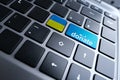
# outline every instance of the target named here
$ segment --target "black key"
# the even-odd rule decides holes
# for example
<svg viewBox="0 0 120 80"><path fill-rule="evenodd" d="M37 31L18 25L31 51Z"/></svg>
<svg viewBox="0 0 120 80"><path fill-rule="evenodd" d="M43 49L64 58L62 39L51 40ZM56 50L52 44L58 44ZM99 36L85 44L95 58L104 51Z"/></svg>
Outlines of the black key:
<svg viewBox="0 0 120 80"><path fill-rule="evenodd" d="M25 34L27 36L41 43L43 43L46 38L48 35L50 31L48 28L44 27L37 23L32 24L31 26Z"/></svg>
<svg viewBox="0 0 120 80"><path fill-rule="evenodd" d="M99 54L98 59L96 66L96 70L100 73L112 79L114 78L114 74L115 66L114 62L100 55Z"/></svg>
<svg viewBox="0 0 120 80"><path fill-rule="evenodd" d="M107 12L105 12L105 16L106 16L114 20L117 20L117 16L111 14Z"/></svg>
<svg viewBox="0 0 120 80"><path fill-rule="evenodd" d="M8 4L14 0L0 0L0 3L7 5Z"/></svg>
<svg viewBox="0 0 120 80"><path fill-rule="evenodd" d="M25 69L25 65L23 69L23 65L19 64L19 62L17 63L15 62L18 62L13 59L12 58L11 56L12 61L11 59L10 61L10 55L8 60L8 58L5 58L5 56L0 56L0 80L43 80L44 78L44 77L43 75L41 79L41 75L40 78L38 75L34 75L34 72L30 71L33 69L31 68L32 69L29 68L28 70L27 66Z"/></svg>
<svg viewBox="0 0 120 80"><path fill-rule="evenodd" d="M8 19L6 23L5 21L5 25L6 25L11 28L19 32L22 32L30 22L31 21L27 18L17 13L15 13L9 20Z"/></svg>
<svg viewBox="0 0 120 80"><path fill-rule="evenodd" d="M0 22L6 18L10 13L11 13L13 12L9 9L1 5L0 6ZM4 1L5 0L3 0L3 1Z"/></svg>
<svg viewBox="0 0 120 80"><path fill-rule="evenodd" d="M55 53L49 52L42 64L40 68L40 72L41 71L46 74L50 76L51 76L57 80L62 80L63 75L66 68L68 62L67 61L67 60L59 56L54 54Z"/></svg>
<svg viewBox="0 0 120 80"><path fill-rule="evenodd" d="M38 7L36 7L27 15L30 17L42 23L45 21L50 14L50 13Z"/></svg>
<svg viewBox="0 0 120 80"><path fill-rule="evenodd" d="M28 2L24 0L16 0L10 7L22 13L26 13L32 6L33 5Z"/></svg>
<svg viewBox="0 0 120 80"><path fill-rule="evenodd" d="M102 37L103 37L108 40L114 43L116 42L116 31L114 31L104 26L102 29Z"/></svg>
<svg viewBox="0 0 120 80"><path fill-rule="evenodd" d="M83 24L84 18L83 16L73 11L72 10L67 18L69 20L81 26Z"/></svg>
<svg viewBox="0 0 120 80"><path fill-rule="evenodd" d="M66 80L90 80L90 72L84 68L80 66L75 65L77 64L72 64L72 65L69 72Z"/></svg>
<svg viewBox="0 0 120 80"><path fill-rule="evenodd" d="M93 20L89 19L88 18L85 24L85 28L97 34L99 34L100 30L100 24Z"/></svg>
<svg viewBox="0 0 120 80"><path fill-rule="evenodd" d="M68 9L60 4L57 3L52 7L51 11L56 14L62 17L65 17L68 12Z"/></svg>
<svg viewBox="0 0 120 80"><path fill-rule="evenodd" d="M79 45L77 49L76 54L74 59L82 64L87 66L91 68L92 68L95 54L95 52L89 49L88 48L81 45Z"/></svg>
<svg viewBox="0 0 120 80"><path fill-rule="evenodd" d="M0 24L0 29L1 31L2 27Z"/></svg>
<svg viewBox="0 0 120 80"><path fill-rule="evenodd" d="M38 63L42 56L45 50L45 49L41 47L30 41L26 41L20 49L16 54L15 56L16 58L24 63L26 63L28 65L32 67L35 67Z"/></svg>
<svg viewBox="0 0 120 80"><path fill-rule="evenodd" d="M48 9L53 3L53 1L51 0L35 0L35 2L34 3L39 6L43 8Z"/></svg>
<svg viewBox="0 0 120 80"><path fill-rule="evenodd" d="M91 8L99 12L100 14L101 12L102 14L103 10L93 5L91 5Z"/></svg>
<svg viewBox="0 0 120 80"><path fill-rule="evenodd" d="M115 45L110 42L107 41L102 39L100 42L99 51L104 54L112 58L115 58Z"/></svg>
<svg viewBox="0 0 120 80"><path fill-rule="evenodd" d="M77 0L78 2L86 6L89 6L89 3L85 0Z"/></svg>
<svg viewBox="0 0 120 80"><path fill-rule="evenodd" d="M70 56L74 47L75 43L67 38L64 37L56 33L53 33L53 34L49 40L47 44L47 46L57 51L66 56Z"/></svg>
<svg viewBox="0 0 120 80"><path fill-rule="evenodd" d="M68 3L67 1L66 6L76 11L80 11L79 10L81 6L79 3L73 0L68 0Z"/></svg>
<svg viewBox="0 0 120 80"><path fill-rule="evenodd" d="M92 19L98 21L96 22L101 22L102 18L102 15L99 13L93 10L86 7L83 7L81 13L86 16Z"/></svg>
<svg viewBox="0 0 120 80"><path fill-rule="evenodd" d="M0 35L0 50L1 50L7 53L7 54L11 54L15 49L20 42L22 41L22 37L8 30L4 30Z"/></svg>
<svg viewBox="0 0 120 80"><path fill-rule="evenodd" d="M61 4L65 2L67 0L53 0Z"/></svg>
<svg viewBox="0 0 120 80"><path fill-rule="evenodd" d="M92 80L108 80L98 75L94 75L94 79Z"/></svg>
<svg viewBox="0 0 120 80"><path fill-rule="evenodd" d="M104 17L104 21L103 24L108 27L114 30L118 29L117 28L117 21L115 21L107 17Z"/></svg>

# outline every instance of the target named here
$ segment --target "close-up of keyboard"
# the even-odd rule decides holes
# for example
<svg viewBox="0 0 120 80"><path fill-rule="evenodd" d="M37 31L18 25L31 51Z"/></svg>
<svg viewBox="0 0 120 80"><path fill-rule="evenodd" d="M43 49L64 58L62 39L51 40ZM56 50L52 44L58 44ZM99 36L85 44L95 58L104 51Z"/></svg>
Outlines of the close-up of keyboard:
<svg viewBox="0 0 120 80"><path fill-rule="evenodd" d="M119 26L120 15L118 10L104 2L97 0L0 0L0 80L58 80L118 80L120 71L118 71L119 61L119 30L120 24Z"/></svg>

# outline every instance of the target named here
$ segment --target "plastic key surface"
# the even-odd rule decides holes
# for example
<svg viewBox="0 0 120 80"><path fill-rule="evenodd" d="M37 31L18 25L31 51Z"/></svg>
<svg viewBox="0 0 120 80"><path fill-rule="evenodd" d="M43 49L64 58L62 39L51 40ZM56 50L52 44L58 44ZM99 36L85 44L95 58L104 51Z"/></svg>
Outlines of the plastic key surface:
<svg viewBox="0 0 120 80"><path fill-rule="evenodd" d="M71 24L70 24L66 32L66 35L71 37L72 38L85 44L95 49L97 46L98 37L94 34L86 30L81 28L78 26Z"/></svg>

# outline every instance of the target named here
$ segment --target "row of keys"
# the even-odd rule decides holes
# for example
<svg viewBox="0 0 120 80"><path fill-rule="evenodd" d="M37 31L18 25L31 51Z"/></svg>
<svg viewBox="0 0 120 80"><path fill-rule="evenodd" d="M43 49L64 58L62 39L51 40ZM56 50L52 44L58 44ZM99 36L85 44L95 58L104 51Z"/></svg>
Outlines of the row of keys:
<svg viewBox="0 0 120 80"><path fill-rule="evenodd" d="M15 13L9 20L8 19L6 23L5 21L5 25L7 25L9 27L14 29L19 32L23 31L30 22L30 20L23 16L19 14ZM47 24L47 25L52 27L53 29L56 24L57 26L59 25L62 27L60 28L55 28L58 29L62 29L58 31L63 31L65 27L66 23L66 21L62 19L61 18L56 16L53 16L49 19L51 19L51 21L49 20ZM116 32L106 27L103 27L102 36L103 37L115 43L116 42L115 37ZM86 22L85 27L87 29L91 31L93 31L93 32L98 34L99 30L100 27L99 27L98 23L97 23L94 21L88 19ZM74 12L71 12L68 17L69 20L70 18L72 22L78 22L76 21L75 21L75 17L77 17L77 16L80 17L82 18L83 17ZM37 7L34 8L36 9L33 9L29 15L29 16L34 17L32 16L36 17L31 13L35 13L34 12L39 10L39 11L44 13L45 11ZM33 37L31 37L32 36L34 35L29 34L26 36L28 36L36 40L40 42L41 44L44 40L43 41L38 39L36 39ZM88 45L91 47L96 48L96 46L95 46L97 42L96 42L94 46L92 46ZM43 14L46 16L45 18L44 21L47 17L47 16L49 13L47 14ZM106 30L110 32L107 33ZM39 18L41 21L42 17L41 18L41 20L40 17ZM83 21L84 17L83 19L80 20ZM38 34L40 33L36 33L36 35ZM110 33L112 35L107 34ZM86 43L82 41L82 42L86 44ZM75 14L76 16L73 16ZM54 26L53 24L54 21ZM69 27L68 30L69 32ZM44 22L43 20L42 22ZM94 26L93 24L94 22ZM47 32L49 32L48 30ZM32 35L30 36L28 35ZM70 34L69 36L71 36ZM22 21L19 21L20 20ZM57 22L59 23L56 23Z"/></svg>
<svg viewBox="0 0 120 80"><path fill-rule="evenodd" d="M67 60L51 52L49 52L46 57L41 66L40 67L40 71L58 80L61 80L63 76L65 70L68 62L67 61ZM106 58L100 55L98 57L98 61L96 65L96 71L97 71L108 77L112 79L114 76L114 62L109 60ZM68 74L66 78L66 80L75 80L73 79L80 80L90 80L90 75L91 75L90 71L89 71L86 69L82 67L75 64L72 64L69 70ZM106 79L100 76L96 75L94 76L94 80L99 80L103 79L101 80L106 80ZM108 68L107 65L111 66ZM108 70L111 70L109 73ZM50 65L48 66L45 65ZM58 74L55 73L60 73Z"/></svg>
<svg viewBox="0 0 120 80"><path fill-rule="evenodd" d="M49 40L47 44L47 46L67 56L70 56L71 54L75 43L74 42L55 33L54 33ZM41 43L44 41L47 36L49 32L49 30L47 28L43 27L40 25L36 23L35 22L25 34L27 36ZM101 52L113 58L115 57L115 54L112 53L115 53L115 46L109 42L104 40L101 40L99 51L100 49L100 53ZM11 32L6 30L0 35L4 37L0 39L4 40L2 42L1 40L1 45L5 43L10 44L10 46L2 46L2 49L5 49L5 52L9 53L13 52L8 50L15 50L10 48L14 48L12 47L18 43L19 42L12 43L14 44L7 43L7 41L5 41L9 39L12 40L11 38L14 37L14 34L13 33L9 33ZM88 61L85 61L90 63L90 65L84 62L81 60L78 60L81 58L75 57L76 60L81 62L82 61L83 65L84 64L90 67L93 66L91 65L93 64ZM83 54L83 55L87 55L85 54L84 53L91 53L94 54L94 52L91 52L89 49L88 52L86 48L85 51L86 49L86 52L83 51ZM16 41L22 40L20 39L22 38L18 38L17 40L16 34L15 38L16 36ZM8 36L6 40L2 39L6 36ZM12 35L10 36L5 34L7 34L8 33ZM38 35L39 33L41 36L42 37L38 36ZM44 33L44 35L44 36L40 34L42 34ZM75 29L75 26L71 26L74 27ZM85 48L84 47L82 46L82 48ZM89 55L90 59L91 59L91 58ZM86 59L89 60L89 58ZM44 31L46 32L45 34ZM80 54L75 54L78 55ZM43 32L41 32L42 30ZM69 43L69 47L68 45ZM84 49L81 49L83 50L84 50ZM69 33L69 30L68 31ZM110 47L107 47L108 46ZM92 63L92 60L91 61Z"/></svg>
<svg viewBox="0 0 120 80"><path fill-rule="evenodd" d="M26 41L17 53L16 53L15 57L21 61L31 66L31 67L35 67L38 63L42 56L44 52L44 48L41 47L29 41ZM67 56L71 55L72 49L73 51L74 44L74 42L56 33L53 33L53 34L49 40L47 44L47 46ZM0 47L1 50L6 52L10 54L15 49L22 39L23 38L14 33L8 30L4 30L0 35L0 45L4 45ZM58 64L58 61L64 60L65 59L57 58L53 58L47 56L40 69L40 71L46 73L46 69L44 65L49 64L50 64L52 68L56 70L53 70L52 69L46 66L48 69L48 70L50 69L50 72L48 73L47 74L57 79L61 79L64 71L65 69L66 64L67 66L67 60L63 61L64 66L60 66L65 68L54 68L55 67L63 64L61 62ZM91 68L92 67L95 53L89 49L81 45L79 45L76 52L75 57L74 59L80 63L87 66ZM101 56L99 56L98 59L96 70L106 76L110 78L111 78L115 77L113 76L114 70L112 70L110 69L114 69L114 63L106 58ZM107 66L108 64L111 66L108 68L112 71L108 73L107 70L108 70ZM60 74L59 75L54 73L53 71L57 70L55 71L58 71L58 73L60 69ZM103 46L107 45L106 42L104 42L103 40L101 41ZM7 40L11 40L14 39L14 43L8 42ZM81 74L81 79L83 73L79 73L80 76ZM102 68L101 70L101 65L105 68ZM112 48L108 50L114 51L112 50ZM52 59L52 61L53 62L48 62L51 61L50 59ZM84 71L87 75L86 70ZM84 69L78 69L80 70L84 70ZM106 49L103 48L105 51L107 48ZM52 55L51 53L52 57L55 57ZM71 77L70 75L68 78L68 80L70 76ZM9 46L6 45L10 44L9 45ZM78 53L81 52L81 54ZM31 54L34 53L34 55ZM58 59L57 60L53 60L56 59ZM34 50L33 48L34 45ZM57 63L55 62L56 61L57 61ZM72 75L74 74L69 74ZM73 47L71 47L72 45ZM85 78L84 76L83 78ZM7 39L6 38L7 36ZM104 64L105 63L107 64Z"/></svg>
<svg viewBox="0 0 120 80"><path fill-rule="evenodd" d="M36 7L27 15L30 17L38 21L43 23L49 15L49 12L46 11L40 8ZM81 26L83 22L84 18L84 17L79 14L75 12L70 12L69 17L68 15L68 20L69 20ZM110 20L109 18L105 17L104 20L103 24L106 26L107 26L115 30L116 30L117 25L116 21ZM93 18L94 15L96 15L95 11L93 11L88 8L83 8L82 12L81 13L85 15L91 17L89 18ZM61 7L63 7L63 6L56 4L55 8L59 6L60 8L60 9L64 10L63 9L66 11L63 11L65 13L57 12L57 9L51 9L51 11L61 16L65 16L65 14L66 14L68 10L63 8ZM85 28L91 31L92 31L97 34L99 33L99 24L97 27L93 28L94 26L93 24L92 27L93 25L92 30L89 26L91 26L91 24L92 23L87 24L86 22L86 25L88 25L88 27L85 26ZM28 6L25 7L27 8L23 8L26 10L20 9L18 7L18 10L24 10L20 12L26 11L29 7L30 9L30 5ZM5 11L4 17L2 14L1 19L1 20L7 16L8 12ZM86 12L89 10L90 10L91 15ZM17 2L16 2L12 5L17 5ZM98 18L94 17L96 21L98 19L100 21ZM27 3L23 1L22 3ZM44 14L43 16L40 15ZM39 16L39 20L38 17L36 17ZM94 25L96 26L98 24ZM2 7L4 8L3 5ZM36 15L37 15L38 16L34 16ZM93 16L92 14L93 12ZM40 14L38 15L36 14ZM95 23L97 22L93 22ZM116 26L113 26L114 25Z"/></svg>
<svg viewBox="0 0 120 80"><path fill-rule="evenodd" d="M10 5L10 7L22 13L26 13L32 7L32 4L27 1L24 0L19 0L14 2L12 5ZM67 7L71 8L71 9L73 9L73 10L78 11L80 7L80 4L83 4L85 5L88 6L89 4L88 2L82 0L77 0L77 1L69 1L66 4ZM46 9L48 9L53 4L53 1L52 0L44 0L43 2L42 0L35 0L35 2L34 2L37 5ZM51 11L53 11L55 13L59 14L61 16L63 17L65 16L65 14L68 11L67 9L66 10L64 9L65 7L62 6L62 5L56 6L55 4L54 7L58 7L59 8L59 11L55 9L55 12L53 8ZM91 5L91 8L97 11L97 12L102 13L103 11L100 8L96 7L97 6ZM106 12L105 12L105 14L107 17L109 17L113 19L116 20L116 16L110 14ZM3 4L7 4L13 0L5 0L5 1L0 1L1 3L3 3ZM90 13L92 13L95 14L96 13L91 10ZM59 13L60 10L61 12L64 12L64 13ZM55 0L56 1L60 3L59 1ZM61 1L64 2L64 0ZM65 10L65 12L63 10ZM84 14L87 15L87 14ZM61 8L61 7L63 7ZM92 17L94 19L94 18ZM57 4L58 5L58 4ZM47 6L46 5L47 5ZM89 10L89 9L88 10ZM92 16L92 15L91 15Z"/></svg>

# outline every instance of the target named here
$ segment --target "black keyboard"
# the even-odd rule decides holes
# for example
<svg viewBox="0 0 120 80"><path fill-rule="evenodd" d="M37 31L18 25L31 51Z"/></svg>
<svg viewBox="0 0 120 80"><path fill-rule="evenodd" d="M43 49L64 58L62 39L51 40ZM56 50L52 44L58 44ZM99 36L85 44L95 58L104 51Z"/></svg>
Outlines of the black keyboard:
<svg viewBox="0 0 120 80"><path fill-rule="evenodd" d="M117 61L116 53L118 53L117 47L118 41L118 19L117 15L111 14L103 9L91 3L84 0L0 0L0 51L10 56L13 56L13 58L32 68L37 70L44 75L45 75L57 80L116 80L115 76Z"/></svg>

